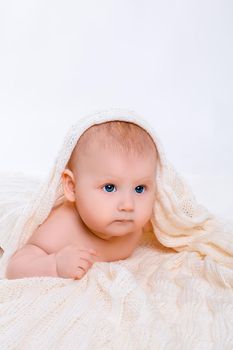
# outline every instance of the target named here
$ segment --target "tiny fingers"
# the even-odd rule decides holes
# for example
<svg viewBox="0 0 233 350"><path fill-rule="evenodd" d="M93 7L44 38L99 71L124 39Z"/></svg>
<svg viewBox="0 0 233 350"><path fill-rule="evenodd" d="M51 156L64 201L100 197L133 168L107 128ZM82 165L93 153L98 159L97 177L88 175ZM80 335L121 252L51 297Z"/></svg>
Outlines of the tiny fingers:
<svg viewBox="0 0 233 350"><path fill-rule="evenodd" d="M86 272L83 268L79 266L77 269L76 273L75 274L74 280L75 278L75 280L80 279L84 276Z"/></svg>
<svg viewBox="0 0 233 350"><path fill-rule="evenodd" d="M84 257L80 257L80 259L85 260L85 262L87 262L89 266L88 267L92 266L93 265L93 261L89 259ZM86 266L86 263L85 264Z"/></svg>
<svg viewBox="0 0 233 350"><path fill-rule="evenodd" d="M77 266L74 279L79 279L83 277L92 266L95 261L94 257L90 256L90 252L85 251L79 258L79 265Z"/></svg>
<svg viewBox="0 0 233 350"><path fill-rule="evenodd" d="M82 264L83 266L83 262L76 268L75 276L74 279L79 279L83 277L86 273L88 269L88 268L86 265L85 267L80 265Z"/></svg>

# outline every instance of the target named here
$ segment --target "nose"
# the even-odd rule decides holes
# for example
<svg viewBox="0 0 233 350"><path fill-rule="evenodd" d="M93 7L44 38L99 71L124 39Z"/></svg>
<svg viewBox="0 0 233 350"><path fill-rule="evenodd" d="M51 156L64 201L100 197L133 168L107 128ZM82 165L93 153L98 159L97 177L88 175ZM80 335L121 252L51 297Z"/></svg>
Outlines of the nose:
<svg viewBox="0 0 233 350"><path fill-rule="evenodd" d="M132 196L129 194L125 194L125 195L121 197L118 203L118 210L121 211L133 211L134 209L134 204Z"/></svg>

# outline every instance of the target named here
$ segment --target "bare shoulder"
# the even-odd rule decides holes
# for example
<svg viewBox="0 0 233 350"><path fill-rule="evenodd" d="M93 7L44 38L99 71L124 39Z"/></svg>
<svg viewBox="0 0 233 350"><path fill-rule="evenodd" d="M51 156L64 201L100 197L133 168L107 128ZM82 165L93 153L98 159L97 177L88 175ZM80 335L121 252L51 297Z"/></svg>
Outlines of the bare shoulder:
<svg viewBox="0 0 233 350"><path fill-rule="evenodd" d="M74 243L75 240L77 240L78 229L77 224L77 220L75 220L75 214L73 209L69 206L64 203L57 207L52 210L46 220L34 231L32 235L27 242L27 244L33 244L43 249L46 253L50 254L58 251L67 245Z"/></svg>

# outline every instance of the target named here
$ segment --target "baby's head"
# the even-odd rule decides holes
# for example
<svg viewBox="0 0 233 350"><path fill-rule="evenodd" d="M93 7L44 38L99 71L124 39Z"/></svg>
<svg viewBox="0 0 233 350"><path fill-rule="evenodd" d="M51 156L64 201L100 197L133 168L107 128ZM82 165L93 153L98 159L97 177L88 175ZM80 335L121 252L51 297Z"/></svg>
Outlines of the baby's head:
<svg viewBox="0 0 233 350"><path fill-rule="evenodd" d="M108 239L114 236L120 236L140 230L146 225L151 218L155 196L156 184L155 176L158 159L158 153L155 145L149 134L143 129L137 125L129 122L121 121L111 121L92 126L83 133L77 143L72 153L66 168L63 173L62 178L63 187L66 200L73 204L76 208L83 222L90 231L101 238ZM121 220L129 220L124 222Z"/></svg>

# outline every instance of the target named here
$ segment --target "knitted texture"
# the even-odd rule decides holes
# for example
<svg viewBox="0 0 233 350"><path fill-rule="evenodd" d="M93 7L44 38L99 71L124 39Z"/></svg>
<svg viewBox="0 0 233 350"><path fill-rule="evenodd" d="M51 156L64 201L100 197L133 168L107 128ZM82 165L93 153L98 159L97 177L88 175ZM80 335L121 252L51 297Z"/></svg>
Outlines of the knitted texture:
<svg viewBox="0 0 233 350"><path fill-rule="evenodd" d="M160 141L151 125L143 118L132 111L112 109L94 113L83 118L70 128L49 175L44 181L17 175L0 177L0 245L3 251L0 261L0 339L1 349L110 349L207 349L233 349L233 222L225 222L217 218L204 207L197 202L191 188L166 158ZM81 280L46 277L38 277L10 280L5 279L5 270L10 257L15 251L23 246L37 226L45 220L53 207L64 200L61 175L80 136L90 126L111 120L122 120L132 122L144 128L150 135L156 144L160 160L157 167L156 178L157 188L151 220L152 228L151 232L145 232L135 251L129 258L115 262L96 262ZM155 237L160 243L160 247L156 242Z"/></svg>

